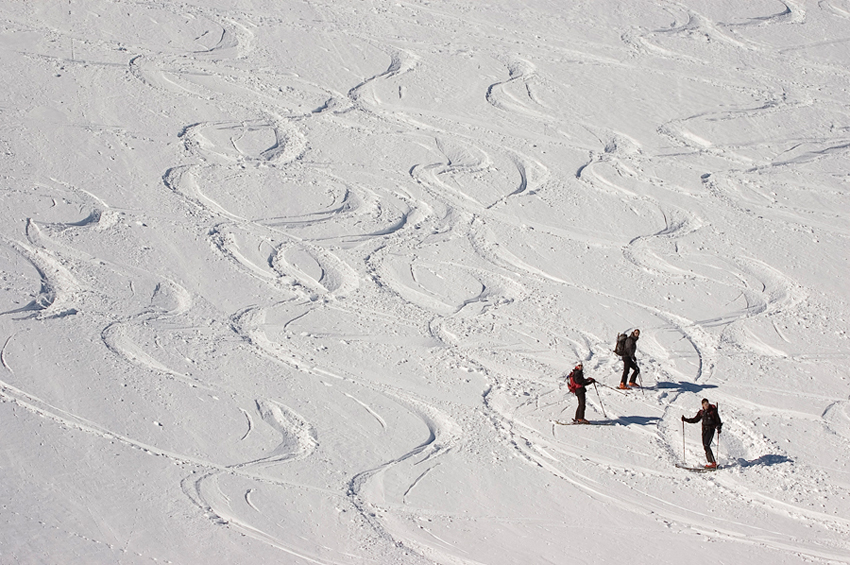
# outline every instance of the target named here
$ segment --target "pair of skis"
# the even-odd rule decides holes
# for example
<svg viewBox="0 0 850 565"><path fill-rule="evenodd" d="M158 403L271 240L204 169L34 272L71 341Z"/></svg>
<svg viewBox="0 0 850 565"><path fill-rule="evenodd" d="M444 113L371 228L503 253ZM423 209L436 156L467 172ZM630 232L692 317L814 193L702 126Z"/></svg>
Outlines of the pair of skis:
<svg viewBox="0 0 850 565"><path fill-rule="evenodd" d="M555 420L551 420L552 424L565 425L614 425L617 423L613 421L586 421L582 422L574 421L566 422L568 421Z"/></svg>
<svg viewBox="0 0 850 565"><path fill-rule="evenodd" d="M690 471L697 472L708 472L715 471L724 467L720 466L710 467L693 467L678 463L674 465L678 468Z"/></svg>

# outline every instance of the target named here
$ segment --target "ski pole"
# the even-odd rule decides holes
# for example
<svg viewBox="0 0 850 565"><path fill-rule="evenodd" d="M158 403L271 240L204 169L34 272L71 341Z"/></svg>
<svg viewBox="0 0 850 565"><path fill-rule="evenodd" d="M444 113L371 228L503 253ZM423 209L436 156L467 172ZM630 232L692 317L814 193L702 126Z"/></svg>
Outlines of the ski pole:
<svg viewBox="0 0 850 565"><path fill-rule="evenodd" d="M601 396L598 391L595 380L594 383L594 387L598 397L603 414L607 421L607 415L604 409L604 406L601 400ZM718 439L719 441L719 437L718 435Z"/></svg>
<svg viewBox="0 0 850 565"><path fill-rule="evenodd" d="M682 422L682 426L683 430L682 434L683 444L683 461L686 465L686 458L685 437L685 423L683 419Z"/></svg>
<svg viewBox="0 0 850 565"><path fill-rule="evenodd" d="M624 396L628 396L627 394L616 388L602 383L603 387L611 390L615 392Z"/></svg>
<svg viewBox="0 0 850 565"><path fill-rule="evenodd" d="M720 457L720 435L721 431L722 430L718 429L717 436L717 448L718 452L717 461L719 461ZM719 417L719 402L715 405L718 412L718 419Z"/></svg>
<svg viewBox="0 0 850 565"><path fill-rule="evenodd" d="M642 377L640 372L638 372L637 378L639 382L640 387L642 392L642 395L645 396L644 386L643 384Z"/></svg>
<svg viewBox="0 0 850 565"><path fill-rule="evenodd" d="M721 433L720 429L718 429L717 434L717 448L718 452L716 461L719 461L720 457L720 433ZM715 406L718 412L718 419L719 417L719 402L714 405Z"/></svg>

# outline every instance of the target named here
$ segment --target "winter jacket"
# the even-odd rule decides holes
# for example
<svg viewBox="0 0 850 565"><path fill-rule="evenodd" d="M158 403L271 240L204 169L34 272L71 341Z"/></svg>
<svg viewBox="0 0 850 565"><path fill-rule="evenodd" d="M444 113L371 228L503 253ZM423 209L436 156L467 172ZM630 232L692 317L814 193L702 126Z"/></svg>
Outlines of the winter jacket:
<svg viewBox="0 0 850 565"><path fill-rule="evenodd" d="M703 431L712 430L716 429L719 433L722 427L722 423L716 406L711 404L710 403L708 408L704 410L702 409L692 418L684 418L684 421L691 423L696 423L702 421L702 427Z"/></svg>
<svg viewBox="0 0 850 565"><path fill-rule="evenodd" d="M587 385L595 382L593 378L585 378L582 369L575 368L570 374L568 378L572 378L578 388L583 388Z"/></svg>

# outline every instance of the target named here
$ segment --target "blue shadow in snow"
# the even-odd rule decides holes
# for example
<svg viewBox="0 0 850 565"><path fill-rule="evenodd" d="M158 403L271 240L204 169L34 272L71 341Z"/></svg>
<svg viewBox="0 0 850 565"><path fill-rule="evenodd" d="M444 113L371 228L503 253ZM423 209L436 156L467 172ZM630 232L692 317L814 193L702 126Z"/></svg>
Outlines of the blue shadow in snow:
<svg viewBox="0 0 850 565"><path fill-rule="evenodd" d="M639 425L649 425L654 424L660 421L661 417L631 416L621 416L615 421L623 425L628 425L632 424Z"/></svg>
<svg viewBox="0 0 850 565"><path fill-rule="evenodd" d="M704 390L718 388L718 385L708 384L703 385L681 381L679 382L657 382L654 388L658 390L677 390L681 392L699 393Z"/></svg>
<svg viewBox="0 0 850 565"><path fill-rule="evenodd" d="M594 421L594 424L601 425L624 425L624 426L632 424L639 425L649 425L657 423L661 419L658 417L630 416L625 416L614 419L611 419Z"/></svg>
<svg viewBox="0 0 850 565"><path fill-rule="evenodd" d="M768 455L764 455L756 459L750 461L740 458L737 460L739 467L767 466L771 466L794 461L792 459L783 455L769 454Z"/></svg>

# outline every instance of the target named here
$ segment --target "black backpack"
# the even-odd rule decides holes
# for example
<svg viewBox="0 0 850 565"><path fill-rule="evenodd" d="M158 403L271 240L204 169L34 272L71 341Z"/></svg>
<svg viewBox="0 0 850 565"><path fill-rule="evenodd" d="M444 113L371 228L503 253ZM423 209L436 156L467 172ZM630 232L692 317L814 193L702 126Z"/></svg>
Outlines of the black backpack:
<svg viewBox="0 0 850 565"><path fill-rule="evenodd" d="M615 345L614 352L617 355L622 357L624 353L625 346L625 342L627 338L627 333L618 333Z"/></svg>

